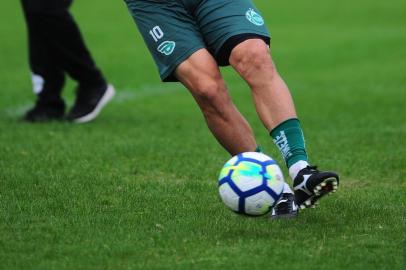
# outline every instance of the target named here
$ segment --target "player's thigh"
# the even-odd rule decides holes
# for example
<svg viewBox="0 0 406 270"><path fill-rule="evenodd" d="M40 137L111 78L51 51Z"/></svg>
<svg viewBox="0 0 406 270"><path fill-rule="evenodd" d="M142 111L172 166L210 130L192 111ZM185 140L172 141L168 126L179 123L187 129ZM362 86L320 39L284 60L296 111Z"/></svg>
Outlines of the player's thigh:
<svg viewBox="0 0 406 270"><path fill-rule="evenodd" d="M220 65L228 65L228 58L233 47L250 38L258 38L262 39L269 44L270 34L260 13L251 0L225 0L221 1L213 0L203 0L203 3L196 9L195 14L204 37L205 42L210 51L216 58ZM222 54L226 55L225 59Z"/></svg>
<svg viewBox="0 0 406 270"><path fill-rule="evenodd" d="M185 61L191 55L198 50L205 47L203 39L195 22L191 16L177 0L159 1L130 0L125 0L129 9L158 68L162 81L177 81L174 73L178 65Z"/></svg>
<svg viewBox="0 0 406 270"><path fill-rule="evenodd" d="M186 60L177 67L176 72L176 76L192 93L197 98L206 100L211 99L226 87L221 76L220 71L216 62L212 55L205 49L200 49L194 53Z"/></svg>

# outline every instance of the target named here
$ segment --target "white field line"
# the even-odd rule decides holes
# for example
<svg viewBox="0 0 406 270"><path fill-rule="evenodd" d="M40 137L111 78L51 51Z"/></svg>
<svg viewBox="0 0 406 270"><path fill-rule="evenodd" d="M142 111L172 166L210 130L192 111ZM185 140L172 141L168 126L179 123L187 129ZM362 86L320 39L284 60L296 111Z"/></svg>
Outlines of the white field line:
<svg viewBox="0 0 406 270"><path fill-rule="evenodd" d="M28 102L24 102L26 103L22 104L12 107L7 107L2 110L6 116L11 117L22 117L25 113L27 111L33 106L34 102L30 103Z"/></svg>
<svg viewBox="0 0 406 270"><path fill-rule="evenodd" d="M140 99L156 96L160 96L167 95L183 91L187 91L182 85L173 83L167 84L160 83L162 84L145 84L133 89L129 88L120 89L116 89L116 95L110 103L123 103ZM0 110L4 114L9 117L19 117L24 115L26 111L30 109L34 104L35 100L30 101L25 101L15 106L6 107Z"/></svg>
<svg viewBox="0 0 406 270"><path fill-rule="evenodd" d="M163 84L148 84L142 85L135 89L130 89L126 88L117 90L117 94L113 101L114 102L122 103L128 101L140 99L155 96L169 95L174 93L183 91L187 91L182 85L178 84L171 84L167 85L162 83Z"/></svg>

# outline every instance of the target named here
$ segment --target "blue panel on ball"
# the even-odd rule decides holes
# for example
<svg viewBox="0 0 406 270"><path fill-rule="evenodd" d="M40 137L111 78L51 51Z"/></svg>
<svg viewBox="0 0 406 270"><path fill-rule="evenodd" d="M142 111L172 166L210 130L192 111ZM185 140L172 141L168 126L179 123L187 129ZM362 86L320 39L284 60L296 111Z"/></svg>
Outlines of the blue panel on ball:
<svg viewBox="0 0 406 270"><path fill-rule="evenodd" d="M218 186L220 186L225 183L229 181L231 181L231 176L234 171L234 169L232 169L227 173L229 174L225 177L219 180Z"/></svg>
<svg viewBox="0 0 406 270"><path fill-rule="evenodd" d="M273 160L263 161L265 162L260 161L256 159L244 157L242 155L238 155L238 159L236 163L236 165L237 165L242 162L247 161L245 162L250 162L261 165L261 166L265 167L267 166L276 164L277 163Z"/></svg>
<svg viewBox="0 0 406 270"><path fill-rule="evenodd" d="M222 178L218 183L218 186L220 186L227 182L228 182L228 177L226 177Z"/></svg>
<svg viewBox="0 0 406 270"><path fill-rule="evenodd" d="M265 167L270 165L274 165L277 164L276 161L272 160L267 160L269 161L261 162L261 164Z"/></svg>
<svg viewBox="0 0 406 270"><path fill-rule="evenodd" d="M239 154L238 156L237 154L237 162L234 164L237 165L243 158L244 160L243 154Z"/></svg>
<svg viewBox="0 0 406 270"><path fill-rule="evenodd" d="M239 211L237 212L245 214L245 198L241 196L239 198Z"/></svg>
<svg viewBox="0 0 406 270"><path fill-rule="evenodd" d="M241 195L244 193L235 185L234 181L232 181L230 177L227 177L226 179L226 183L228 183L230 187L237 195L241 197Z"/></svg>
<svg viewBox="0 0 406 270"><path fill-rule="evenodd" d="M242 196L245 198L256 194L261 192L265 190L265 187L263 185L259 185L261 186L258 186L254 188L249 190L242 193Z"/></svg>
<svg viewBox="0 0 406 270"><path fill-rule="evenodd" d="M278 195L279 194L276 194L271 188L270 189L268 185L267 187L266 185L265 190L275 201L275 202L278 201L282 194L282 193Z"/></svg>

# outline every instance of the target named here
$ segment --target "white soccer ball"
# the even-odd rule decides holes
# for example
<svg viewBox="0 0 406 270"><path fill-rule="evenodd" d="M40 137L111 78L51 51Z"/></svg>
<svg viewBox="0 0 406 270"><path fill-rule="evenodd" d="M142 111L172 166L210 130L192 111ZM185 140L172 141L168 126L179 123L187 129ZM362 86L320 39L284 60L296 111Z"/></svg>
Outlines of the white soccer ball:
<svg viewBox="0 0 406 270"><path fill-rule="evenodd" d="M267 213L271 210L282 194L284 183L283 175L280 168L274 160L268 156L264 154L256 152L246 152L231 158L223 167L220 173L219 180L219 191L222 201L232 210L237 213L255 216L263 215Z"/></svg>

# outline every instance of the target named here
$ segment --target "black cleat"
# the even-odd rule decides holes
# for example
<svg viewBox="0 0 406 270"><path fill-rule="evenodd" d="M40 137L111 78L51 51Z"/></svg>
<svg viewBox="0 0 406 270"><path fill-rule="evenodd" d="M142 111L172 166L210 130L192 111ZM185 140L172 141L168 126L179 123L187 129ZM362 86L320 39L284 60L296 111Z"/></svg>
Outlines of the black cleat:
<svg viewBox="0 0 406 270"><path fill-rule="evenodd" d="M297 217L299 209L298 208L295 202L294 198L294 194L290 193L283 193L281 197L272 210L271 218L274 219L294 218Z"/></svg>
<svg viewBox="0 0 406 270"><path fill-rule="evenodd" d="M31 122L46 122L58 120L62 120L64 116L65 112L65 103L61 100L56 102L48 103L50 102L45 102L41 100L37 100L36 105L35 103L34 107L27 111L23 118L24 121Z"/></svg>
<svg viewBox="0 0 406 270"><path fill-rule="evenodd" d="M319 199L328 194L333 193L336 191L339 184L339 177L336 173L332 172L322 172L318 170L316 166L307 166L306 168L302 169L294 179L294 185L295 201L298 206L302 209L307 208L314 208L317 203Z"/></svg>
<svg viewBox="0 0 406 270"><path fill-rule="evenodd" d="M85 123L91 121L96 118L104 106L113 98L115 94L115 88L111 85L107 85L102 87L96 88L83 88L79 87L75 103L69 113L68 112L67 120L72 121L78 123Z"/></svg>

